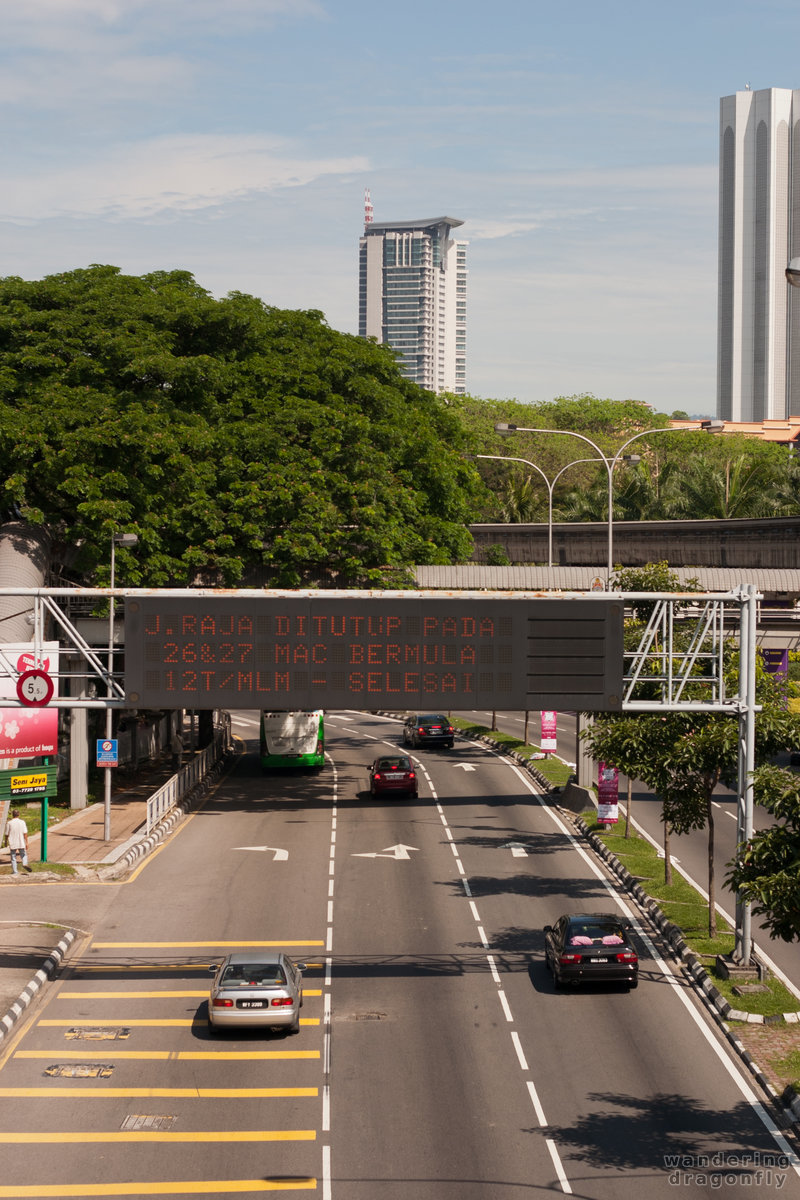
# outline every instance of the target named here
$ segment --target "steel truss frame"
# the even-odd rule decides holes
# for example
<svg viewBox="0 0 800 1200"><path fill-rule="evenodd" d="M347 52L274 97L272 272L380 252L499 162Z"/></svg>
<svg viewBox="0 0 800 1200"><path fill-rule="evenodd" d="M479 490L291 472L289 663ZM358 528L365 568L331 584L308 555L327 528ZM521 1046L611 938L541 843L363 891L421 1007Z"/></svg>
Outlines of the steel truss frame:
<svg viewBox="0 0 800 1200"><path fill-rule="evenodd" d="M622 712L719 712L737 716L739 722L738 843L749 841L753 832L753 780L756 712L755 685L757 603L762 597L752 585L743 585L727 593L671 593L613 592L628 607L635 601L653 602L653 610L636 648L626 652ZM62 678L77 682L83 696L54 696L50 704L62 708L128 709L121 673L114 670L110 630L106 660L81 636L69 611L78 603L99 606L100 602L153 595L153 589L0 588L0 597L19 597L30 622L34 656L38 660L51 622L64 653L84 664L79 672L62 673ZM736 958L748 964L752 946L750 907L737 901ZM728 695L724 674L724 651L738 636L739 648L738 691ZM214 589L161 589L160 596L231 595ZM0 648L0 683L16 679L17 670ZM609 598L608 593L559 593L559 597L586 603ZM687 699L687 690L701 682L708 699ZM661 693L657 699L637 697L645 684L650 692L655 683ZM0 700L2 707L23 707L12 688L10 697ZM245 590L237 594L257 598L269 593L259 590ZM683 648L676 647L676 623L683 630Z"/></svg>

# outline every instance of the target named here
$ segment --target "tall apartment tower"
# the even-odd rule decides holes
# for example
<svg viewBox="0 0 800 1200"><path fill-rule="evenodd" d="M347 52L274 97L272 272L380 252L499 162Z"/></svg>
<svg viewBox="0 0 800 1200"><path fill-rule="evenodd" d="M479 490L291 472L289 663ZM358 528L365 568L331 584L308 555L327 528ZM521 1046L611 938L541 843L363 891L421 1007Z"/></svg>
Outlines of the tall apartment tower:
<svg viewBox="0 0 800 1200"><path fill-rule="evenodd" d="M451 231L464 223L451 217L389 223L373 222L371 204L367 195L365 229L360 241L359 288L359 334L391 345L398 354L402 374L430 391L463 394L466 390L466 340L467 242L452 239Z"/></svg>
<svg viewBox="0 0 800 1200"><path fill-rule="evenodd" d="M800 293L793 297L783 274L790 259L800 255L800 90L771 88L757 91L746 90L720 100L718 341L717 416L734 421L758 421L800 415Z"/></svg>

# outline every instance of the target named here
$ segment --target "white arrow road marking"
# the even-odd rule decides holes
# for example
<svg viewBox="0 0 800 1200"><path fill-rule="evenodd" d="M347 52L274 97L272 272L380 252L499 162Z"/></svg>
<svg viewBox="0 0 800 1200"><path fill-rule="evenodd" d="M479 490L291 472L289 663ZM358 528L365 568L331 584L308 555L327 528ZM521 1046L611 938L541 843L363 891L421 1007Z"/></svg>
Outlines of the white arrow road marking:
<svg viewBox="0 0 800 1200"><path fill-rule="evenodd" d="M385 849L384 852L362 853L353 854L352 856L361 857L385 857L398 860L410 858L408 850L418 850L418 848L407 846L401 844L391 847Z"/></svg>
<svg viewBox="0 0 800 1200"><path fill-rule="evenodd" d="M519 843L509 843L500 848L506 849L510 849L513 857L526 857L528 852L527 848L523 845Z"/></svg>
<svg viewBox="0 0 800 1200"><path fill-rule="evenodd" d="M260 852L266 852L271 851L274 855L273 861L283 861L288 860L289 855L288 850L276 848L268 846L241 846L232 848L236 850L244 850Z"/></svg>
<svg viewBox="0 0 800 1200"><path fill-rule="evenodd" d="M467 763L459 763L454 765L458 768L460 768L466 771L475 771L476 768L472 765Z"/></svg>

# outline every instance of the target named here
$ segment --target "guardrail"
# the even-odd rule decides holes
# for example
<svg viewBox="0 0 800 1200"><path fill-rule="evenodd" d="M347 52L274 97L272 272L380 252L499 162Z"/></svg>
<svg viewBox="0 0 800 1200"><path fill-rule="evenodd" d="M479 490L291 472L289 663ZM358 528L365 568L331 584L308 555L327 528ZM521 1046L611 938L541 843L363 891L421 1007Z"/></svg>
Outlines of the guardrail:
<svg viewBox="0 0 800 1200"><path fill-rule="evenodd" d="M229 713L221 713L215 728L213 741L198 754L149 798L147 804L146 836L150 834L152 830L208 772L231 747L231 721Z"/></svg>

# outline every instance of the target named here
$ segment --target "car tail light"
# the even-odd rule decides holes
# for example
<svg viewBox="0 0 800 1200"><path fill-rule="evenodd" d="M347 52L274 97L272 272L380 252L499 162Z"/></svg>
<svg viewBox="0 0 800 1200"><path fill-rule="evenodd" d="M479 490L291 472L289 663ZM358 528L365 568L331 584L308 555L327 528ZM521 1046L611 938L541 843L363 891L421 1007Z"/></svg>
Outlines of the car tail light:
<svg viewBox="0 0 800 1200"><path fill-rule="evenodd" d="M638 962L638 957L636 953L629 950L616 953L616 961L620 962L633 963Z"/></svg>
<svg viewBox="0 0 800 1200"><path fill-rule="evenodd" d="M416 778L415 771L411 770L406 773L408 778L413 781Z"/></svg>
<svg viewBox="0 0 800 1200"><path fill-rule="evenodd" d="M426 733L426 729L425 728L420 726L419 728L418 726L417 732L424 735Z"/></svg>
<svg viewBox="0 0 800 1200"><path fill-rule="evenodd" d="M292 1006L294 1002L291 997L276 997L271 1000L271 1006L276 1007L283 1007Z"/></svg>
<svg viewBox="0 0 800 1200"><path fill-rule="evenodd" d="M581 953L565 953L560 954L559 961L564 964L578 962L580 962L583 957Z"/></svg>
<svg viewBox="0 0 800 1200"><path fill-rule="evenodd" d="M373 776L374 780L380 780L382 777L380 773L376 771Z"/></svg>
<svg viewBox="0 0 800 1200"><path fill-rule="evenodd" d="M228 1008L234 1006L233 1000L224 998L214 998L212 1004L213 1007L218 1008Z"/></svg>

